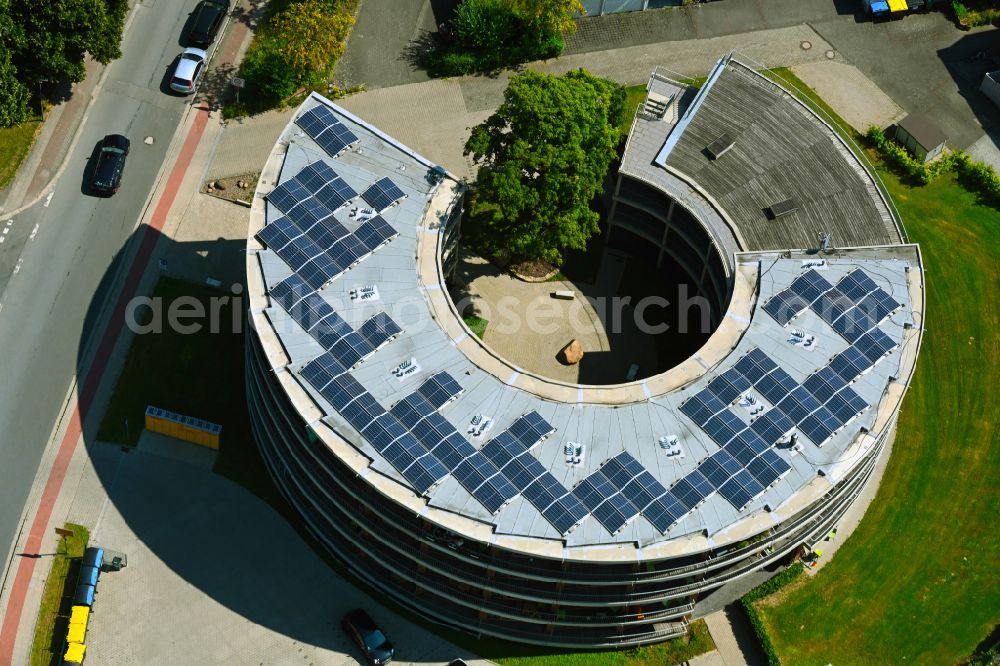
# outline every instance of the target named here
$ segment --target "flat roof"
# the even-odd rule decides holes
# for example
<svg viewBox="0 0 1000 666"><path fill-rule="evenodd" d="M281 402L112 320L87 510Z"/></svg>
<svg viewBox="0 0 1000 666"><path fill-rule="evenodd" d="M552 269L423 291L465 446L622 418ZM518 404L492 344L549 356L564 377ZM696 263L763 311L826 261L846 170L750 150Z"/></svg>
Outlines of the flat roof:
<svg viewBox="0 0 1000 666"><path fill-rule="evenodd" d="M946 137L942 131L925 115L918 113L911 113L898 122L898 126L902 128L916 140L918 144L928 150L931 150L946 142Z"/></svg>
<svg viewBox="0 0 1000 666"><path fill-rule="evenodd" d="M736 255L737 270L747 285L729 311L740 321L717 331L689 366L689 375L679 382L657 384L657 378L611 387L559 387L562 393L548 393L501 362L482 361L490 352L456 318L443 317L438 307L446 289L440 278L442 222L462 198L456 180L430 178L433 164L326 99L314 93L297 112L296 120L316 107L326 107L356 140L333 156L293 122L283 132L262 175L252 211L248 259L248 289L255 326L267 356L296 409L335 453L355 466L368 461L364 478L382 493L457 532L543 555L631 560L694 551L741 537L741 524L756 530L761 521L779 521L800 509L795 498L810 496L833 481L832 473L855 451L864 429L871 428L882 411L899 409L886 401L887 387L913 367L905 352L917 331L910 327L923 290L916 246L841 250L821 258L805 253L743 253ZM302 372L304 368L331 354L276 300L271 290L294 275L286 259L254 237L265 223L274 228L286 214L267 199L275 186L287 185L308 166L328 166L356 193L365 192L374 183L388 177L406 197L378 213L398 235L315 293L356 331L378 313L386 313L401 331L347 372L386 411L412 394L432 376L446 371L462 390L438 412L477 452L524 415L534 412L555 430L526 453L552 476L554 494L568 493L573 501L583 497L584 487L611 473L605 463L626 453L670 493L681 493L677 481L707 467L704 459L719 453L720 444L685 412L684 404L749 354L766 354L799 385L852 345L813 309L806 309L786 326L765 312L764 306L808 272L834 285L859 268L898 305L877 326L896 346L849 386L864 404L820 446L799 434L800 449L770 447L781 461L780 476L740 508L717 488L667 527L654 525L646 510L630 516L615 532L599 516L602 507L590 508L568 532L562 532L521 489L494 514L458 480L454 468L424 491L415 487ZM736 400L722 409L732 423L751 430L750 421L777 409L761 396L759 411ZM332 216L346 230L355 231L362 222L351 214L367 206L367 200L352 198ZM482 416L490 419L494 426L478 439L467 433ZM352 291L375 285L378 300L353 300ZM671 455L661 438L675 438L683 454ZM419 370L400 377L393 371L414 360Z"/></svg>

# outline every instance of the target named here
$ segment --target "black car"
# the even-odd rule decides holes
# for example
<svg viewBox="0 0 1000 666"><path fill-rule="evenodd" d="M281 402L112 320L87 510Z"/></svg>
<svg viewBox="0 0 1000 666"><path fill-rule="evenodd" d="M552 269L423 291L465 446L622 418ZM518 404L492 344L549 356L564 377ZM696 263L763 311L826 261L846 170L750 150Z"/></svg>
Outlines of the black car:
<svg viewBox="0 0 1000 666"><path fill-rule="evenodd" d="M214 42L219 29L230 7L228 0L201 0L192 14L191 27L187 40L189 44L203 48L207 48Z"/></svg>
<svg viewBox="0 0 1000 666"><path fill-rule="evenodd" d="M121 181L126 159L129 152L130 144L129 140L122 135L112 134L104 137L100 144L90 184L92 191L110 195L118 191Z"/></svg>
<svg viewBox="0 0 1000 666"><path fill-rule="evenodd" d="M394 655L394 647L382 630L378 628L374 621L364 610L359 608L348 612L341 620L341 625L345 632L349 634L362 650L368 662L374 666L381 666L389 663Z"/></svg>

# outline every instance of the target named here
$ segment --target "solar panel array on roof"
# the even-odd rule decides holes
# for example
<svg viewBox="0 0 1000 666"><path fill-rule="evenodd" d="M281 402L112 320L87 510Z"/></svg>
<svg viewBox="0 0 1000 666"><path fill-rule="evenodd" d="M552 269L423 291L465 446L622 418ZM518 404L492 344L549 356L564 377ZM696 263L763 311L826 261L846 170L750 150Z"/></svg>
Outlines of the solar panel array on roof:
<svg viewBox="0 0 1000 666"><path fill-rule="evenodd" d="M608 479L600 469L585 478L574 488L573 493L591 512L610 534L617 534L626 524L639 515L639 511Z"/></svg>
<svg viewBox="0 0 1000 666"><path fill-rule="evenodd" d="M352 233L334 218L333 211L358 195L328 164L317 162L305 167L292 178L281 183L267 195L268 202L285 214L262 228L257 237L280 257L314 289L320 289L399 234L383 218L377 217L367 220Z"/></svg>
<svg viewBox="0 0 1000 666"><path fill-rule="evenodd" d="M358 142L358 138L347 126L343 124L329 108L324 105L320 104L301 115L295 122L331 157L335 157L348 147Z"/></svg>
<svg viewBox="0 0 1000 666"><path fill-rule="evenodd" d="M518 433L509 428L500 433L482 448L482 453L497 466L501 472L559 533L565 535L583 520L588 514L587 508L529 453L524 441L530 441L540 433L549 434L555 430L537 413L529 413L529 418L519 418L514 425L518 425Z"/></svg>
<svg viewBox="0 0 1000 666"><path fill-rule="evenodd" d="M405 194L400 189L389 177L383 177L374 183L362 193L362 198L373 208L380 213L404 198Z"/></svg>
<svg viewBox="0 0 1000 666"><path fill-rule="evenodd" d="M620 491L623 497L627 498L660 533L664 534L684 516L688 511L660 482L633 457L627 452L623 452L603 463L601 470L612 485Z"/></svg>

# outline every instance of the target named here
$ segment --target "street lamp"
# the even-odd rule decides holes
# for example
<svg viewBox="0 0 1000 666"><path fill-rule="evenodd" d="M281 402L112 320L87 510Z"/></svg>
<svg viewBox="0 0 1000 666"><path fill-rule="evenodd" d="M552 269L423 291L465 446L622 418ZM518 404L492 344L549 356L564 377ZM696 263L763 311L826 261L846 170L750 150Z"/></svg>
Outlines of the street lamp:
<svg viewBox="0 0 1000 666"><path fill-rule="evenodd" d="M38 80L38 84L39 90L38 94L39 100L39 109L40 115L44 117L44 107L42 93L42 84L49 81L48 77L44 75L40 75Z"/></svg>

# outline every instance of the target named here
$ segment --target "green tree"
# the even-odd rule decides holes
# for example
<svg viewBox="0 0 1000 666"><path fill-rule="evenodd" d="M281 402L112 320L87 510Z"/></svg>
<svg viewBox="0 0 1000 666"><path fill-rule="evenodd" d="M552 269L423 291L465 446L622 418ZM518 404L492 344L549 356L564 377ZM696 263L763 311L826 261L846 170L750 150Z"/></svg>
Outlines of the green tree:
<svg viewBox="0 0 1000 666"><path fill-rule="evenodd" d="M474 128L464 150L479 164L477 203L466 229L471 241L490 255L513 261L542 260L559 266L565 250L585 248L587 240L597 232L599 215L589 206L601 189L609 166L615 158L619 135L617 125L625 109L625 89L612 81L595 77L582 69L557 77L529 70L512 77L501 107L483 123Z"/></svg>
<svg viewBox="0 0 1000 666"><path fill-rule="evenodd" d="M11 62L9 50L0 42L0 127L11 127L26 121L30 116L28 105L30 94L29 90L17 79L16 69Z"/></svg>
<svg viewBox="0 0 1000 666"><path fill-rule="evenodd" d="M573 14L586 15L580 0L509 0L514 11L527 23L528 27L543 38L553 33L574 32L577 27L573 19Z"/></svg>
<svg viewBox="0 0 1000 666"><path fill-rule="evenodd" d="M127 0L16 0L9 9L12 27L8 40L13 62L23 83L30 84L42 76L78 82L85 77L84 55L88 54L104 65L121 56L120 48L125 14L127 10Z"/></svg>

